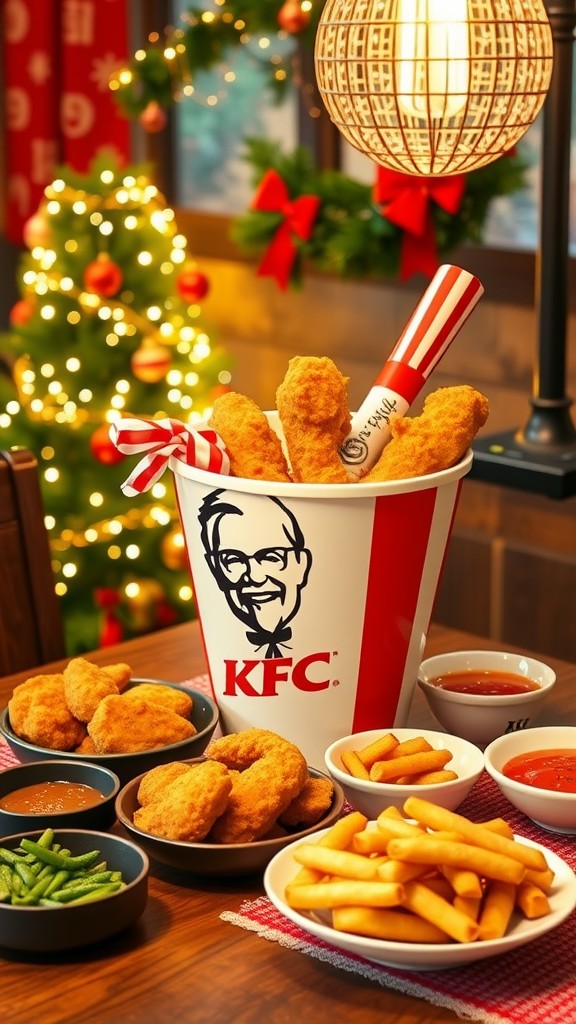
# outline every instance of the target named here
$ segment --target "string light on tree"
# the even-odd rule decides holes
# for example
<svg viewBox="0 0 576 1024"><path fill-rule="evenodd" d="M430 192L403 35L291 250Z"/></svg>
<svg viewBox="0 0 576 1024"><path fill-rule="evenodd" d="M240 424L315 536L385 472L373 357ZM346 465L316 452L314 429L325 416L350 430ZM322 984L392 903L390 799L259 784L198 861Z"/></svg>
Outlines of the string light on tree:
<svg viewBox="0 0 576 1024"><path fill-rule="evenodd" d="M163 554L162 541L178 528L179 522L171 481L164 482L127 508L120 486L127 473L108 434L110 424L128 411L149 418L169 415L184 422L199 423L209 416L215 387L230 385L228 358L200 326L201 308L183 299L176 286L179 274L193 264L173 211L145 172L139 168L119 168L107 154L100 155L85 176L65 167L48 188L27 234L30 243L17 271L21 297L15 305L5 357L0 349L0 362L13 367L10 376L0 374L0 425L5 445L21 444L39 453L40 474L57 591L60 595L70 653L88 650L117 636L129 637L144 629L189 617L195 612L188 574L170 554L174 546L173 536ZM154 580L155 598L151 600L151 584L144 583L145 615L129 588L143 580ZM118 594L118 602L98 603L103 594Z"/></svg>

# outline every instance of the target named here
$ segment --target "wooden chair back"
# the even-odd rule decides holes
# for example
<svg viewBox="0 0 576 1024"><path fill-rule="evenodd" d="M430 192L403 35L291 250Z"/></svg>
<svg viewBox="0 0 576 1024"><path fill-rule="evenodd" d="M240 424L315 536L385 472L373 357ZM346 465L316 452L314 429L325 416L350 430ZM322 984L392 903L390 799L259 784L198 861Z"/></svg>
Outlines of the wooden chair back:
<svg viewBox="0 0 576 1024"><path fill-rule="evenodd" d="M48 537L44 521L44 510L39 483L37 460L30 451L18 448L7 451L0 449L0 676L31 668L65 656L66 652L61 611L55 591Z"/></svg>

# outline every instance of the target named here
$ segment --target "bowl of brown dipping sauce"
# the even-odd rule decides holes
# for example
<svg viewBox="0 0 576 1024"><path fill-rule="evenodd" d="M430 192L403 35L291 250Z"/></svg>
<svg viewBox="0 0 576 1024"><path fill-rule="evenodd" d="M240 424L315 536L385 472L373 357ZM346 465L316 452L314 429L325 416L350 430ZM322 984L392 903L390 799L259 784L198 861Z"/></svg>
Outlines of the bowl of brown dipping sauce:
<svg viewBox="0 0 576 1024"><path fill-rule="evenodd" d="M523 654L503 651L463 650L435 656L423 661L418 671L418 684L425 696L434 718L450 733L463 737L482 747L501 735L525 729L533 725L543 706L556 680L555 673L549 665Z"/></svg>
<svg viewBox="0 0 576 1024"><path fill-rule="evenodd" d="M120 789L120 778L107 768L87 762L59 760L45 760L13 766L0 772L0 837L30 830L49 828L68 828L103 831L111 827L115 820L115 799Z"/></svg>
<svg viewBox="0 0 576 1024"><path fill-rule="evenodd" d="M511 804L544 829L568 835L576 835L576 725L538 727L519 733L513 733L498 737L485 749L485 767Z"/></svg>

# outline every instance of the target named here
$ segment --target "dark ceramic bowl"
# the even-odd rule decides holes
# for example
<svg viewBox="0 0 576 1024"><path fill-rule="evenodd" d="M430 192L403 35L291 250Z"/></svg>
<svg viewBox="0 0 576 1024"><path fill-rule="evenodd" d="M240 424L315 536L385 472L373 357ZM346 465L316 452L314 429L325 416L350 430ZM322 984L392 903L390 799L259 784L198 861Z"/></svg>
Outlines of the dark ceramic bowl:
<svg viewBox="0 0 576 1024"><path fill-rule="evenodd" d="M98 901L81 904L65 904L59 907L15 906L9 903L0 903L0 946L16 950L36 952L52 952L80 947L104 940L134 924L147 906L149 861L144 851L128 840L110 834L81 830L57 830L54 839L75 856L98 848L102 860L113 870L120 870L126 885L115 893ZM35 831L2 838L3 849L16 850L24 836L36 841L42 833Z"/></svg>
<svg viewBox="0 0 576 1024"><path fill-rule="evenodd" d="M247 875L263 871L267 864L276 853L295 840L329 827L340 817L344 806L344 796L341 786L333 780L334 793L330 810L312 826L303 830L290 832L277 837L244 844L216 844L204 842L193 843L163 839L142 831L133 825L133 814L138 807L137 794L142 776L133 780L123 787L116 800L116 814L120 823L134 841L148 853L150 857L168 866L190 873L207 877L230 877ZM309 776L316 778L329 779L328 775L309 767ZM185 762L192 764L201 763L205 758L196 758Z"/></svg>
<svg viewBox="0 0 576 1024"><path fill-rule="evenodd" d="M193 698L193 706L191 720L197 730L196 734L190 738L175 744L141 752L120 754L77 754L73 752L53 750L36 746L17 737L11 727L7 707L0 717L0 731L20 762L33 762L41 760L75 760L81 763L89 762L107 767L118 776L122 784L160 764L201 755L206 748L218 723L219 713L215 702L203 692L160 680L140 678L131 680L126 689L131 689L141 684L154 683L185 691Z"/></svg>
<svg viewBox="0 0 576 1024"><path fill-rule="evenodd" d="M117 775L101 765L69 760L47 760L18 765L0 772L0 800L16 790L39 783L61 781L89 786L103 794L104 800L90 807L53 813L18 813L0 807L0 837L34 829L63 828L104 831L111 827L116 820L115 799L120 789L120 781Z"/></svg>

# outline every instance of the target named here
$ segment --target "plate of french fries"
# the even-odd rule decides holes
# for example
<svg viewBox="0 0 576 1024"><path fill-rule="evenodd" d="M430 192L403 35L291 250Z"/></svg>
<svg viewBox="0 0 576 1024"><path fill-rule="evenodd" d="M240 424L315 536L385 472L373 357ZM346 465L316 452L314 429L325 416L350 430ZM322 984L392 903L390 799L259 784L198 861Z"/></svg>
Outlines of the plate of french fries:
<svg viewBox="0 0 576 1024"><path fill-rule="evenodd" d="M355 810L313 837L292 843L273 858L263 875L266 894L280 913L307 932L333 946L387 966L412 970L438 970L501 954L529 942L556 927L572 913L576 905L576 879L570 867L552 851L513 832L501 817L479 823L416 796L408 798L403 808L387 807L373 822Z"/></svg>

